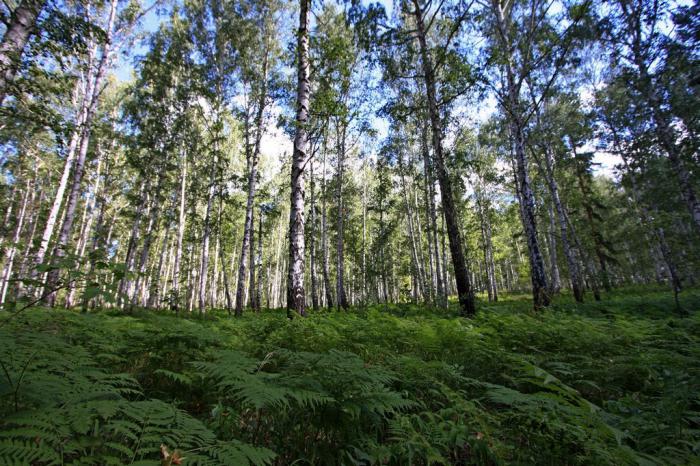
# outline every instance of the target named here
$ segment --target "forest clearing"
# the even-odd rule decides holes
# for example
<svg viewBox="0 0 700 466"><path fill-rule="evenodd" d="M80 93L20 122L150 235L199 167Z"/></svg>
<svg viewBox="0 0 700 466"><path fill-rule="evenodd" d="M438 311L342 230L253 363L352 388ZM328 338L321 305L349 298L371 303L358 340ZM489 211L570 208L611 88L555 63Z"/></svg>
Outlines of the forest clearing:
<svg viewBox="0 0 700 466"><path fill-rule="evenodd" d="M3 0L0 7L0 465L416 465L700 465L700 2L687 0Z"/></svg>

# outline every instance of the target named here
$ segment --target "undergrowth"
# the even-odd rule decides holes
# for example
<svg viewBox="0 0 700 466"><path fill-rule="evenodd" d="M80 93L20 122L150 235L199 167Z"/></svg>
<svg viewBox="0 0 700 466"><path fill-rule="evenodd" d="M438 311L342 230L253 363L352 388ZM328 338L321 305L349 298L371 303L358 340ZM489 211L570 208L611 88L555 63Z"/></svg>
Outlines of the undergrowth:
<svg viewBox="0 0 700 466"><path fill-rule="evenodd" d="M342 312L320 311L305 319L288 320L283 312L269 311L233 319L214 311L206 319L184 318L144 310L130 315L109 311L83 315L72 311L31 309L3 323L0 332L0 464L179 464L201 464L254 465L368 465L611 465L700 464L700 293L691 291L682 296L688 318L673 314L673 299L665 293L629 291L612 294L604 302L576 305L563 297L549 310L534 314L526 301L513 297L495 305L483 304L476 319L464 320L452 312L410 305L382 305ZM161 448L177 453L163 462Z"/></svg>

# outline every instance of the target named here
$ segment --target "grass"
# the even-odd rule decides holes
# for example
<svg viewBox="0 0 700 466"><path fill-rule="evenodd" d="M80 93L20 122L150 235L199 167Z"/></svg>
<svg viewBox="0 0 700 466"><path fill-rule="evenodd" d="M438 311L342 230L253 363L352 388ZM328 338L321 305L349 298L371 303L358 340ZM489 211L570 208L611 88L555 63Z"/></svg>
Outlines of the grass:
<svg viewBox="0 0 700 466"><path fill-rule="evenodd" d="M49 377L52 363L30 370L21 362L55 346L60 354L81 353L107 375L122 374L137 385L134 394L121 395L126 403L151 401L173 406L211 433L210 443L247 452L237 464L465 464L551 465L700 464L700 291L686 291L680 299L688 317L677 316L672 295L664 290L625 289L613 292L603 301L577 305L564 295L547 311L532 313L527 295L512 295L494 304L482 303L477 317L469 321L456 316L456 309L438 310L416 305L381 305L354 309L350 312L318 311L303 319L288 320L283 311L268 311L235 319L215 310L203 318L178 318L166 313L140 311L128 316L113 310L84 315L72 311L32 309L11 320L0 334L5 380L0 388L0 416L39 413L52 401L25 395L16 380ZM127 446L132 460L157 461L160 450L132 442L117 430L110 442ZM168 433L185 427L178 425L154 429L154 446L159 438L171 449L188 447L174 443ZM16 441L18 422L0 424L0 438ZM67 454L58 453L62 461L85 458L88 450L78 446ZM19 455L16 451L0 444L0 460ZM212 450L208 460L227 464L222 452ZM197 463L196 443L188 440L190 461Z"/></svg>

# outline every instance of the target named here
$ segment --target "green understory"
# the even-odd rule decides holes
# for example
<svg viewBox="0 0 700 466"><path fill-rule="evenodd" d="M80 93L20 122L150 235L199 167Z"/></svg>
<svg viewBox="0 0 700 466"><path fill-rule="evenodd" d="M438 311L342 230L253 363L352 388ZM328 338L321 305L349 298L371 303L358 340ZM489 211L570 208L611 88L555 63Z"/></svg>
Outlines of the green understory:
<svg viewBox="0 0 700 466"><path fill-rule="evenodd" d="M686 291L680 296L687 318L674 312L673 296L663 290L618 290L603 301L576 306L564 296L548 310L534 314L526 297L510 296L495 304L481 303L476 319L458 318L455 309L441 311L410 304L354 308L348 313L332 311L312 312L308 318L288 320L284 311L269 311L234 319L219 311L188 319L146 310L127 315L109 310L85 315L73 311L29 309L9 319L9 312L0 316L0 464L160 464L161 445L184 458L181 464L280 465L388 464L393 465L569 465L700 464L700 291Z"/></svg>

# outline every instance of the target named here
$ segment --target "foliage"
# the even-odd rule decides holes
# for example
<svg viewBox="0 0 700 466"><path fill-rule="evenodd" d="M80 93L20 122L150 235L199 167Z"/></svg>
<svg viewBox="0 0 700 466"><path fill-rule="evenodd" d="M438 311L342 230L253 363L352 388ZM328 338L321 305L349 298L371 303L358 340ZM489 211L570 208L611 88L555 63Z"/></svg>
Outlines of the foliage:
<svg viewBox="0 0 700 466"><path fill-rule="evenodd" d="M161 444L182 454L185 464L459 464L468 465L541 464L691 464L698 451L698 394L691 388L700 385L699 293L690 291L681 298L691 317L672 317L673 300L667 293L626 291L605 302L576 306L563 296L550 311L528 314L528 300L515 295L485 308L472 322L456 318L456 308L443 311L412 305L390 305L356 309L351 313L316 312L307 319L288 321L281 312L266 312L233 320L216 314L205 320L190 320L150 312L127 315L104 312L89 314L31 309L8 321L0 335L2 371L0 455L4 464L67 462L110 464L157 461Z"/></svg>

